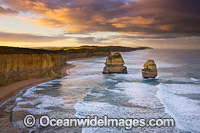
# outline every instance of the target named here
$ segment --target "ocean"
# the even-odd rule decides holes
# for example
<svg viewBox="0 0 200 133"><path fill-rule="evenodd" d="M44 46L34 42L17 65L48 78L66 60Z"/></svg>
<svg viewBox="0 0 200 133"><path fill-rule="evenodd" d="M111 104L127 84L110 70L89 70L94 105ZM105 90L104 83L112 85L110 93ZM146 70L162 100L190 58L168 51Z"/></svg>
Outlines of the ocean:
<svg viewBox="0 0 200 133"><path fill-rule="evenodd" d="M195 133L200 132L200 50L177 50L155 49L151 49L149 50L145 50L129 52L121 52L122 56L128 69L128 74L110 74L104 75L102 72L105 65L106 57L101 57L67 62L76 66L69 70L69 76L62 78L39 84L22 92L1 106L1 111L0 116L4 115L8 109L12 109L12 115L11 119L13 126L14 126L24 131L48 132L73 132L94 133L111 132L115 133L128 132L193 132ZM75 118L73 117L83 118L88 115L92 116L96 115L100 117L106 115L111 118L143 118L147 119L154 118L173 118L175 121L175 127L138 127L127 130L121 127L109 127L93 128L89 127L77 128L55 127L41 128L38 123L32 128L26 128L23 123L24 114L32 114L38 118L42 115L47 115L53 118ZM154 79L143 79L142 74L143 64L149 59L153 59L157 65L158 71L158 76Z"/></svg>

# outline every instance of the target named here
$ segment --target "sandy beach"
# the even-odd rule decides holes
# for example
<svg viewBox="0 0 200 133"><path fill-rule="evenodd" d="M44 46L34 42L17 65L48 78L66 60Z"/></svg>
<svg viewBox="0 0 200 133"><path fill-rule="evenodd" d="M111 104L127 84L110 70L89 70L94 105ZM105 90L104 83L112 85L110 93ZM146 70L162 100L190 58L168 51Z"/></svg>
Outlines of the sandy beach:
<svg viewBox="0 0 200 133"><path fill-rule="evenodd" d="M13 97L15 97L19 92L27 89L40 83L46 82L50 80L53 80L53 78L39 78L35 79L30 79L24 80L17 82L14 83L7 86L1 87L0 88L0 104L1 106L6 102ZM0 121L1 124L0 125L1 127L5 127L3 132L14 132L19 133L23 132L13 126L10 120L12 116L10 111L6 112L2 117ZM68 70L73 67L75 66L71 64L66 63L68 64L61 69L61 76L63 77L67 75L68 75ZM12 108L13 107L9 108L12 109Z"/></svg>
<svg viewBox="0 0 200 133"><path fill-rule="evenodd" d="M17 94L22 90L28 89L29 88L37 84L49 81L49 80L53 80L53 78L33 78L31 79L23 80L3 87L0 87L0 105L6 101L10 98L14 97ZM63 77L67 75L68 74L67 70L75 66L71 65L73 64L68 64L67 62L66 66L64 66L61 70L61 76Z"/></svg>
<svg viewBox="0 0 200 133"><path fill-rule="evenodd" d="M21 90L28 88L30 88L30 87L35 85L36 84L41 83L52 79L50 78L41 78L37 79L29 79L13 83L13 84L6 86L0 88L0 103L2 103L10 98L14 96Z"/></svg>

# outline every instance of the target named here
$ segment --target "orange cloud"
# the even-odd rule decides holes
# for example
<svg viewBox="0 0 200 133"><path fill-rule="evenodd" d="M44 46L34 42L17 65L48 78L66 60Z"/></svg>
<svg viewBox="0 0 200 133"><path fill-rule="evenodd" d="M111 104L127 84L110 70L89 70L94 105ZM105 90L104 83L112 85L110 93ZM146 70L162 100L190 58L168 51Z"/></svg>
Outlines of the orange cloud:
<svg viewBox="0 0 200 133"><path fill-rule="evenodd" d="M152 24L154 23L154 19L152 18L144 18L140 16L136 17L124 17L116 18L109 20L109 22L113 23L111 24L118 28L126 28L130 26L131 25L143 26L147 26Z"/></svg>
<svg viewBox="0 0 200 133"><path fill-rule="evenodd" d="M172 25L167 24L169 25L161 25L156 27L160 30L166 31L169 31L174 28L174 25L170 24Z"/></svg>
<svg viewBox="0 0 200 133"><path fill-rule="evenodd" d="M134 33L136 32L148 34L158 34L158 35L167 33L184 34L189 36L194 35L199 35L200 33L199 17L200 9L200 1L176 0L169 0L165 1L161 0L114 0L71 0L16 0L3 0L9 7L15 10L26 12L30 12L35 14L39 14L41 17L32 19L32 23L39 25L43 25L50 28L52 27L61 28L69 32L74 33L88 33L100 31Z"/></svg>
<svg viewBox="0 0 200 133"><path fill-rule="evenodd" d="M65 25L65 23L61 23L61 22L55 19L51 19L39 17L40 18L32 18L32 22L35 24L39 25L43 25L49 28L58 28L66 26Z"/></svg>
<svg viewBox="0 0 200 133"><path fill-rule="evenodd" d="M2 15L13 14L17 14L18 12L9 8L4 8L0 6L0 17Z"/></svg>

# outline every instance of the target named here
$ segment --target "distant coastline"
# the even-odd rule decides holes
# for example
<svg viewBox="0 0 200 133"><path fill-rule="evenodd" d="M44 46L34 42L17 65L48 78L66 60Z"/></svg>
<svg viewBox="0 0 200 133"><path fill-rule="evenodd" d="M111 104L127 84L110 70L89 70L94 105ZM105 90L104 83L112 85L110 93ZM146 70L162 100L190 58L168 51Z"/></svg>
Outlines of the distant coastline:
<svg viewBox="0 0 200 133"><path fill-rule="evenodd" d="M59 48L55 47L43 48L30 48L14 47L4 46L0 46L0 55L3 54L61 54L82 53L86 53L103 52L127 52L139 50L154 49L150 47L133 47L115 46L89 46L71 47L63 47Z"/></svg>

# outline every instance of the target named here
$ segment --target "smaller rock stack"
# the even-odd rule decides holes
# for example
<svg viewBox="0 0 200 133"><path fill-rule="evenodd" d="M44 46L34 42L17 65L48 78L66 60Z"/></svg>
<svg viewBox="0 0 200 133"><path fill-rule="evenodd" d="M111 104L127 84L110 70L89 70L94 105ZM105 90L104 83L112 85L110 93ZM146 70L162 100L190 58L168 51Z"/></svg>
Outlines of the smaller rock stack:
<svg viewBox="0 0 200 133"><path fill-rule="evenodd" d="M124 61L120 53L114 53L114 54L107 57L105 65L106 65L103 70L103 74L119 73L127 73L127 68L128 67L124 66Z"/></svg>
<svg viewBox="0 0 200 133"><path fill-rule="evenodd" d="M154 61L155 60L150 60L146 61L146 63L144 65L144 69L142 69L142 76L145 78L155 78L157 75L157 67Z"/></svg>

